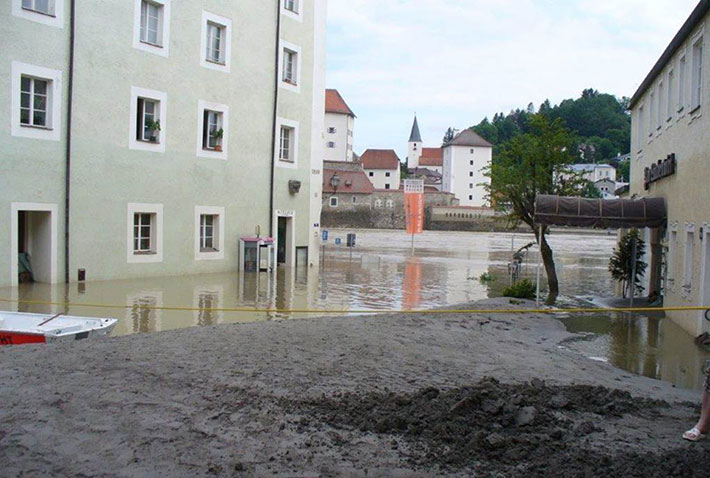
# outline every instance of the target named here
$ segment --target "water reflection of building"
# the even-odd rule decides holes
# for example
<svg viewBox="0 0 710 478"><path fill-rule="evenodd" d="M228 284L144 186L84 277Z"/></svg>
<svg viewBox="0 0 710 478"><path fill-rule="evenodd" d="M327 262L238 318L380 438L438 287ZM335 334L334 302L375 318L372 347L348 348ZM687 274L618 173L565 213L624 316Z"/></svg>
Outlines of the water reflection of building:
<svg viewBox="0 0 710 478"><path fill-rule="evenodd" d="M162 330L162 310L156 309L163 306L163 293L158 291L145 292L127 298L127 303L131 308L127 310L126 319L126 326L134 333L140 333L153 332Z"/></svg>

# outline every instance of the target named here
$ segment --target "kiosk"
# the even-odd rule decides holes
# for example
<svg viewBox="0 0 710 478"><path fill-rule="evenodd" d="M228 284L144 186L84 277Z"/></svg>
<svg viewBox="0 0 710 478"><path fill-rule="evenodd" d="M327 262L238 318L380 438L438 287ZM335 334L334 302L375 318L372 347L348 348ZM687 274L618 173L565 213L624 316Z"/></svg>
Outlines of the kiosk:
<svg viewBox="0 0 710 478"><path fill-rule="evenodd" d="M269 272L273 271L275 260L275 254L274 239L269 237L262 238L260 237L242 237L240 240L240 254L239 271L260 272L264 271Z"/></svg>

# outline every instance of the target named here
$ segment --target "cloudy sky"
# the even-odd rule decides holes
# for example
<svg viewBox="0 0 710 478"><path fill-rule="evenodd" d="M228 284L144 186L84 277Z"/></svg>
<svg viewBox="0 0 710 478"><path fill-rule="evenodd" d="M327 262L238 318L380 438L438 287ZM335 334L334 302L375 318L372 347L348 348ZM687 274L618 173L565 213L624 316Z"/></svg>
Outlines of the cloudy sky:
<svg viewBox="0 0 710 478"><path fill-rule="evenodd" d="M590 87L619 96L631 96L696 4L698 0L329 0L328 31L327 86L339 90L358 117L355 126L355 152L360 153L368 148L394 148L403 161L413 117L416 110L425 145L438 147L447 127L466 128L495 113L524 107L531 101L537 106L547 98L554 104L566 98L576 98L584 88Z"/></svg>

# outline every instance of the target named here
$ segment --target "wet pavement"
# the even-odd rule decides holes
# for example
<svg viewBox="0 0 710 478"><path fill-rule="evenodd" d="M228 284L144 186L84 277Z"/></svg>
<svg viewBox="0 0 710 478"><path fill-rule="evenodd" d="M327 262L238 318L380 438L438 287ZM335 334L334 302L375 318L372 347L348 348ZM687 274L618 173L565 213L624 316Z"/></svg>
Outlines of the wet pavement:
<svg viewBox="0 0 710 478"><path fill-rule="evenodd" d="M25 284L17 288L0 289L0 298L27 301L105 305L123 307L72 306L65 310L62 306L24 303L0 303L0 309L34 312L62 312L78 315L115 317L120 319L113 335L150 332L196 326L315 316L334 311L370 311L428 309L499 296L510 281L508 273L511 251L534 241L532 234L441 232L427 232L415 238L415 253L411 255L411 237L400 231L357 231L357 246L352 252L344 246L334 246L335 237L345 240L346 231L332 230L330 242L321 251L324 258L320 268L280 269L277 274L233 273L170 277L64 285ZM652 378L660 378L686 388L699 388L703 378L700 369L710 355L697 348L689 335L668 319L611 314L560 317L571 331L585 333L584 338L564 345L585 355ZM614 234L553 234L550 239L559 275L562 304L578 304L611 294L613 283L606 267L616 241ZM522 265L522 275L534 280L537 256L533 247ZM204 310L225 308L271 309L269 312ZM478 280L485 272L495 279L487 283ZM174 310L142 309L136 306L168 307Z"/></svg>

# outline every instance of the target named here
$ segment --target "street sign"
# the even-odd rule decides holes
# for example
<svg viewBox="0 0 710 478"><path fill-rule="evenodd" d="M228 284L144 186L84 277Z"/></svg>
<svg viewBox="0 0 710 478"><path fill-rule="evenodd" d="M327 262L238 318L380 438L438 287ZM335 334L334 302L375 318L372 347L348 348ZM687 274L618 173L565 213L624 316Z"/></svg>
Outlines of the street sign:
<svg viewBox="0 0 710 478"><path fill-rule="evenodd" d="M324 229L323 231L322 229L322 240L325 242L327 242L329 237L329 231Z"/></svg>
<svg viewBox="0 0 710 478"><path fill-rule="evenodd" d="M356 234L352 233L348 233L347 236L346 243L347 247L351 248L355 247L356 243Z"/></svg>
<svg viewBox="0 0 710 478"><path fill-rule="evenodd" d="M337 237L339 238L335 238L335 245L340 246L338 245L342 245L342 241L341 238Z"/></svg>

